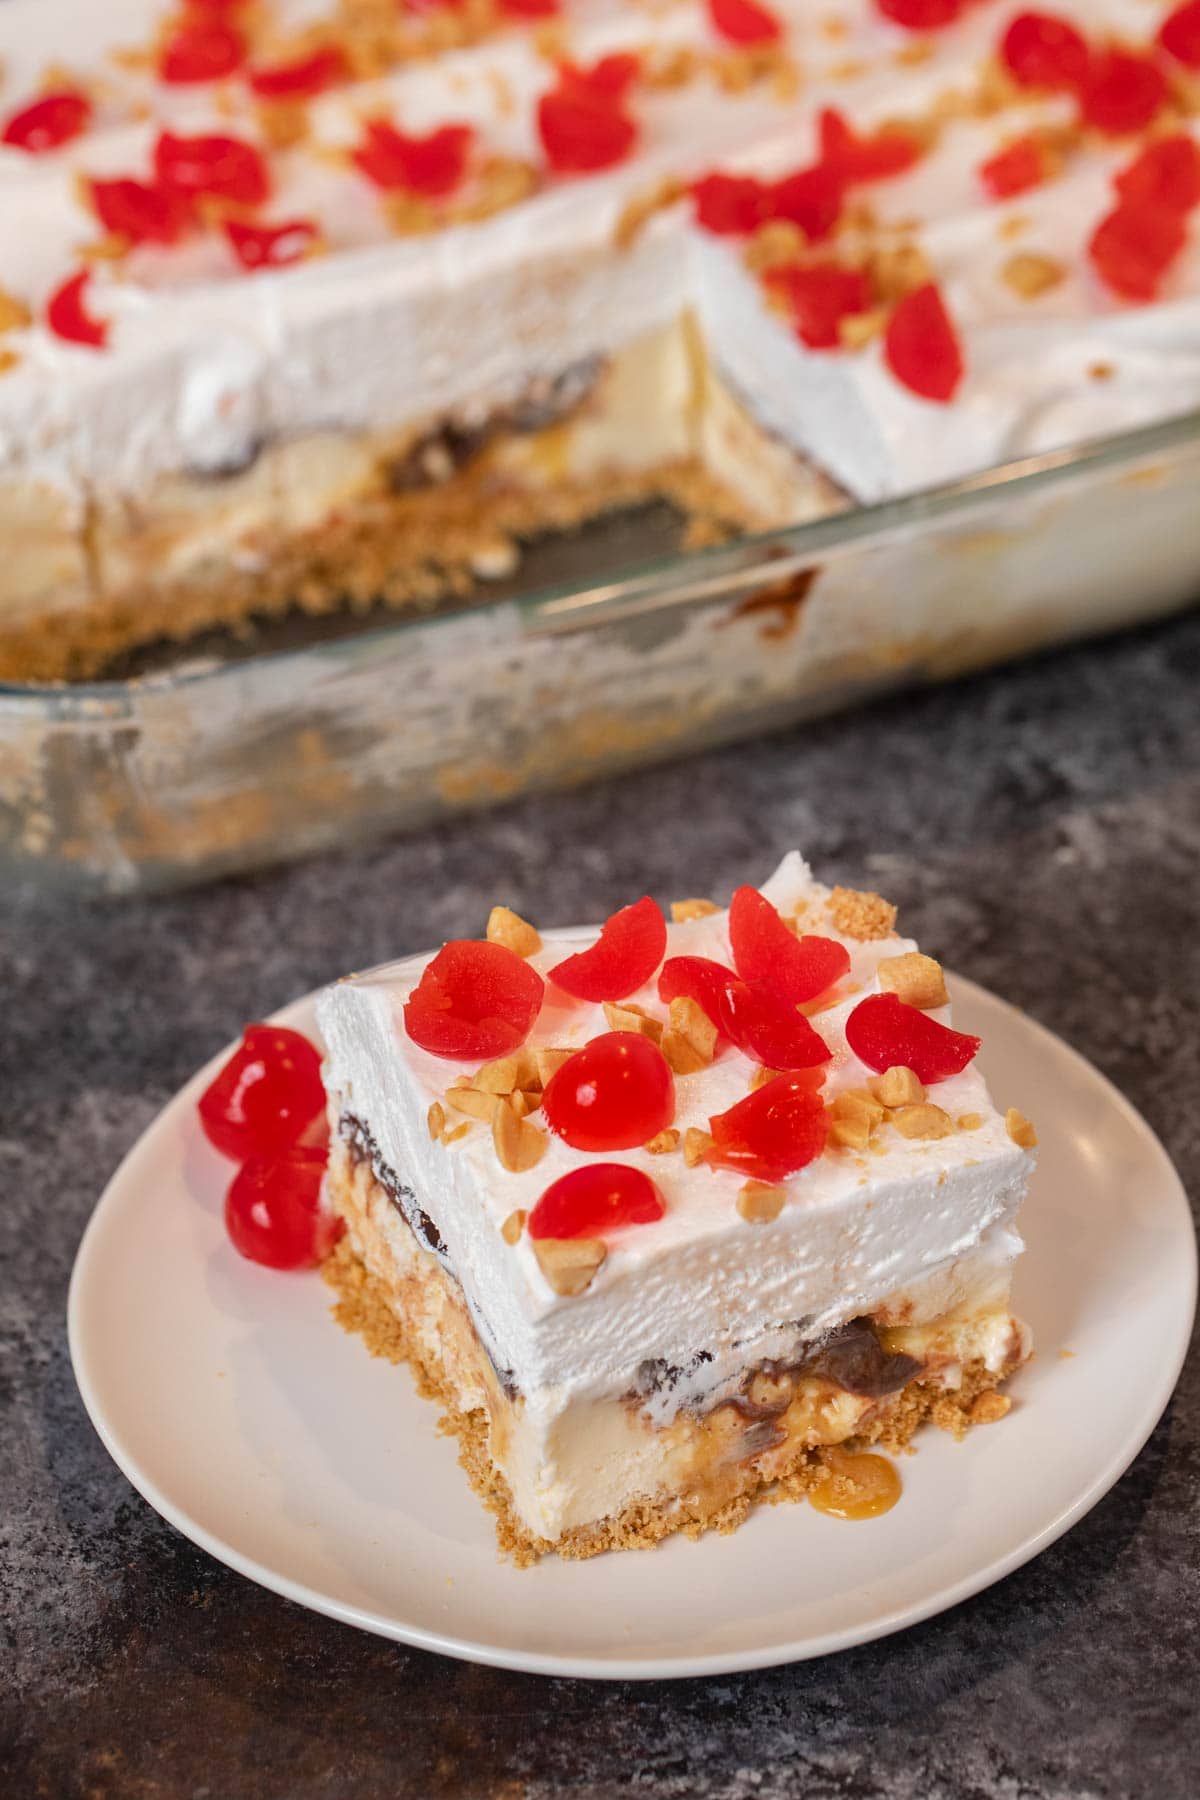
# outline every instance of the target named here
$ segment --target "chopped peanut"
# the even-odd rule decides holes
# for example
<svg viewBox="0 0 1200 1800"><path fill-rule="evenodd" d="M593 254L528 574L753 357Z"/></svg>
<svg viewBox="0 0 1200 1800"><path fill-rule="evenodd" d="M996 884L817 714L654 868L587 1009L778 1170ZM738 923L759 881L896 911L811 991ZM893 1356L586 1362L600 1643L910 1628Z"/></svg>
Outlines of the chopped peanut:
<svg viewBox="0 0 1200 1800"><path fill-rule="evenodd" d="M871 1129L869 1122L864 1118L855 1118L851 1116L843 1116L830 1118L828 1133L828 1141L835 1145L860 1151L866 1149L870 1143Z"/></svg>
<svg viewBox="0 0 1200 1800"><path fill-rule="evenodd" d="M896 302L935 279L931 266L924 252L914 242L895 246L884 246L873 251L869 259L868 268L874 295L877 301L885 304Z"/></svg>
<svg viewBox="0 0 1200 1800"><path fill-rule="evenodd" d="M519 1240L523 1232L528 1215L525 1209L516 1209L505 1218L501 1227L501 1234L508 1245L515 1245Z"/></svg>
<svg viewBox="0 0 1200 1800"><path fill-rule="evenodd" d="M427 1113L427 1127L430 1138L436 1141L442 1134L445 1128L446 1121L445 1110L440 1102L435 1101L430 1106Z"/></svg>
<svg viewBox="0 0 1200 1800"><path fill-rule="evenodd" d="M695 1000L687 996L679 996L670 1002L668 1027L661 1040L661 1049L670 1067L678 1074L694 1073L712 1063L717 1037L716 1027Z"/></svg>
<svg viewBox="0 0 1200 1800"><path fill-rule="evenodd" d="M530 1090L518 1089L502 1098L518 1118L524 1118L541 1107L541 1090Z"/></svg>
<svg viewBox="0 0 1200 1800"><path fill-rule="evenodd" d="M996 1422L1005 1417L1011 1409L1012 1403L1010 1398L993 1390L989 1390L979 1395L971 1406L969 1418L971 1424L984 1424Z"/></svg>
<svg viewBox="0 0 1200 1800"><path fill-rule="evenodd" d="M497 1104L492 1120L493 1143L500 1162L507 1171L518 1173L531 1169L539 1162L545 1151L548 1141L545 1133L518 1116L509 1105L502 1101Z"/></svg>
<svg viewBox="0 0 1200 1800"><path fill-rule="evenodd" d="M786 1190L782 1187L752 1180L745 1183L739 1191L736 1205L740 1216L749 1222L767 1222L776 1218L782 1210L786 1197Z"/></svg>
<svg viewBox="0 0 1200 1800"><path fill-rule="evenodd" d="M928 1010L948 1004L949 999L941 966L936 960L919 952L912 952L884 959L878 965L878 976L881 989L894 994L903 1002L921 1010Z"/></svg>
<svg viewBox="0 0 1200 1800"><path fill-rule="evenodd" d="M568 1049L538 1047L534 1052L539 1083L543 1088L548 1085L553 1076L575 1052Z"/></svg>
<svg viewBox="0 0 1200 1800"><path fill-rule="evenodd" d="M834 928L846 936L861 941L879 940L892 935L897 909L876 893L835 886L829 895L828 908L829 916Z"/></svg>
<svg viewBox="0 0 1200 1800"><path fill-rule="evenodd" d="M884 307L872 307L863 312L844 315L838 322L837 329L840 342L843 348L849 351L860 350L885 330L888 320L888 310Z"/></svg>
<svg viewBox="0 0 1200 1800"><path fill-rule="evenodd" d="M685 1165L689 1168L696 1167L703 1160L706 1153L715 1141L709 1133L695 1127L688 1127L685 1133L683 1150Z"/></svg>
<svg viewBox="0 0 1200 1800"><path fill-rule="evenodd" d="M778 1077L780 1071L763 1066L756 1069L750 1079L749 1086L751 1092L756 1091Z"/></svg>
<svg viewBox="0 0 1200 1800"><path fill-rule="evenodd" d="M507 1096L515 1091L541 1087L535 1053L527 1046L484 1065L473 1076L471 1085L480 1092Z"/></svg>
<svg viewBox="0 0 1200 1800"><path fill-rule="evenodd" d="M1050 256L1034 252L1018 252L1008 258L1001 271L1001 276L1006 285L1022 298L1033 299L1059 286L1066 277L1066 269L1061 262Z"/></svg>
<svg viewBox="0 0 1200 1800"><path fill-rule="evenodd" d="M884 1120L886 1108L865 1089L849 1089L836 1096L829 1106L829 1111L834 1118L851 1120L857 1123L865 1123L869 1131Z"/></svg>
<svg viewBox="0 0 1200 1800"><path fill-rule="evenodd" d="M606 1020L613 1031L629 1031L645 1036L657 1044L661 1041L664 1029L663 1022L654 1018L644 1009L635 1005L604 1002L603 1007Z"/></svg>
<svg viewBox="0 0 1200 1800"><path fill-rule="evenodd" d="M444 1132L442 1136L442 1145L449 1146L458 1141L471 1131L471 1121L463 1121L462 1123Z"/></svg>
<svg viewBox="0 0 1200 1800"><path fill-rule="evenodd" d="M902 1107L892 1113L890 1121L903 1136L910 1139L931 1139L944 1137L953 1133L954 1127L948 1114L940 1107L931 1103L921 1103Z"/></svg>
<svg viewBox="0 0 1200 1800"><path fill-rule="evenodd" d="M1030 1121L1016 1108L1010 1106L1005 1113L1005 1126L1010 1139L1020 1147L1026 1149L1031 1149L1037 1146L1038 1141L1035 1129Z"/></svg>
<svg viewBox="0 0 1200 1800"><path fill-rule="evenodd" d="M889 1109L922 1103L926 1097L926 1090L912 1069L904 1065L894 1065L881 1075L870 1080L867 1085L871 1093L880 1104Z"/></svg>
<svg viewBox="0 0 1200 1800"><path fill-rule="evenodd" d="M493 907L488 919L486 931L487 941L505 946L524 959L540 949L542 941L536 929L509 908L498 905Z"/></svg>
<svg viewBox="0 0 1200 1800"><path fill-rule="evenodd" d="M973 1131L979 1129L983 1123L983 1115L978 1113L969 1113L959 1116L956 1122L959 1131Z"/></svg>
<svg viewBox="0 0 1200 1800"><path fill-rule="evenodd" d="M574 1238L570 1239L534 1239L534 1251L543 1274L554 1292L562 1296L576 1296L584 1292L605 1260L607 1253L605 1242L599 1239Z"/></svg>
<svg viewBox="0 0 1200 1800"><path fill-rule="evenodd" d="M648 1153L656 1155L671 1153L678 1149L680 1142L680 1132L673 1128L667 1128L658 1133L643 1146Z"/></svg>
<svg viewBox="0 0 1200 1800"><path fill-rule="evenodd" d="M719 909L712 901L702 898L690 898L671 903L670 910L672 919L676 924L715 914Z"/></svg>
<svg viewBox="0 0 1200 1800"><path fill-rule="evenodd" d="M0 333L27 327L32 323L32 315L27 305L17 297L0 288Z"/></svg>
<svg viewBox="0 0 1200 1800"><path fill-rule="evenodd" d="M453 1110L487 1122L491 1121L497 1109L502 1106L502 1096L484 1093L470 1087L453 1087L446 1091L446 1104Z"/></svg>

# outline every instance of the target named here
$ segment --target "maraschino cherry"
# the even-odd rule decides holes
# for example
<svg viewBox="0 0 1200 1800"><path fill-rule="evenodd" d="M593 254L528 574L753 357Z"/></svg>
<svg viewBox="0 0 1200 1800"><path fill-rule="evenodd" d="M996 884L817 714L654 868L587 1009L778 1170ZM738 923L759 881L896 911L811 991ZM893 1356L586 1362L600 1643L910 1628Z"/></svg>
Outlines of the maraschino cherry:
<svg viewBox="0 0 1200 1800"><path fill-rule="evenodd" d="M529 1215L527 1230L532 1239L595 1237L622 1226L653 1222L662 1217L666 1207L655 1183L644 1172L624 1164L598 1161L573 1170L548 1186Z"/></svg>
<svg viewBox="0 0 1200 1800"><path fill-rule="evenodd" d="M672 1124L675 1108L674 1076L661 1050L648 1038L633 1032L603 1033L571 1057L555 1073L543 1092L542 1109L550 1129L574 1148L595 1152L632 1148L645 1143Z"/></svg>

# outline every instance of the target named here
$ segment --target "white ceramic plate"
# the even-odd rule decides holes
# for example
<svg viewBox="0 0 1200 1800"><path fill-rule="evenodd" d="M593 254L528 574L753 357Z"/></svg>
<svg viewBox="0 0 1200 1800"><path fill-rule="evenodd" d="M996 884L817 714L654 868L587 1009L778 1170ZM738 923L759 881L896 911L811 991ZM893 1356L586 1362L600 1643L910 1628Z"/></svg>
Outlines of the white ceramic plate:
<svg viewBox="0 0 1200 1800"><path fill-rule="evenodd" d="M377 1361L329 1320L330 1293L318 1276L274 1274L241 1260L224 1239L220 1203L231 1169L204 1141L193 1104L227 1051L177 1094L121 1165L96 1209L78 1252L69 1301L70 1354L88 1413L119 1467L158 1513L219 1560L287 1598L373 1632L462 1658L545 1673L614 1678L658 1678L734 1671L820 1655L888 1634L949 1607L1007 1574L1056 1540L1107 1492L1134 1458L1168 1402L1188 1341L1195 1303L1196 1245L1184 1192L1150 1128L1100 1075L1053 1036L981 989L955 981L956 1022L984 1036L983 1064L995 1092L1039 1122L1044 1148L1023 1221L1029 1248L1019 1270L1016 1305L1033 1326L1038 1354L1012 1385L1016 1405L1003 1425L976 1430L962 1445L932 1430L902 1465L905 1493L893 1512L873 1522L837 1522L802 1504L762 1508L732 1537L674 1538L653 1551L517 1570L498 1559L491 1523L458 1469L453 1442L436 1434L436 1408L417 1398L407 1370ZM311 1000L278 1016L312 1033Z"/></svg>

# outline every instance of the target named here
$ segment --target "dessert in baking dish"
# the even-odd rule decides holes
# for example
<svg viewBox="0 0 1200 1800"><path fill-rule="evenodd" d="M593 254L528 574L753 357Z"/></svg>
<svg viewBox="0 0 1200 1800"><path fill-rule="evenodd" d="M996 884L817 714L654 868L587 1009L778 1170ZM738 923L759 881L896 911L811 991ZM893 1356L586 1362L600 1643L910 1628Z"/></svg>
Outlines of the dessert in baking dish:
<svg viewBox="0 0 1200 1800"><path fill-rule="evenodd" d="M445 1408L470 1480L497 1516L501 1544L523 1562L550 1551L574 1558L740 1523L755 1500L856 1485L844 1448L901 1447L928 1418L957 1432L1009 1410L997 1387L1029 1353L1028 1331L1009 1311L1010 1274L1022 1246L1015 1224L1033 1162L1034 1130L1016 1111L998 1112L974 1063L980 1040L951 1028L941 968L893 930L894 910L877 896L821 886L792 854L760 892L743 886L726 912L698 900L675 907L671 925L647 898L591 930L546 934L497 907L485 941L467 941L336 984L318 1002L332 1134L326 1197L346 1229L325 1270L340 1292L339 1316L381 1353L405 1358Z"/></svg>
<svg viewBox="0 0 1200 1800"><path fill-rule="evenodd" d="M129 645L295 607L424 603L512 567L520 541L626 503L665 496L713 528L770 526L927 485L1025 453L1187 409L1200 401L1200 267L1188 224L1200 194L1194 117L1200 84L1200 11L1133 0L1077 0L1043 14L996 0L300 0L8 1L0 11L0 677L86 674Z"/></svg>

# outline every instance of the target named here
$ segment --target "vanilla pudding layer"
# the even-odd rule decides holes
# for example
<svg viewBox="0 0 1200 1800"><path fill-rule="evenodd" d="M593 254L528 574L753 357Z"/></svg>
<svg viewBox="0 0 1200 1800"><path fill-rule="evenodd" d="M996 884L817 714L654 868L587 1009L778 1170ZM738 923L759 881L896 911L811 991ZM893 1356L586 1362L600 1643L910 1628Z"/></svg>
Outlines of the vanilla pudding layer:
<svg viewBox="0 0 1200 1800"><path fill-rule="evenodd" d="M662 497L720 527L755 528L815 516L841 504L840 492L803 459L765 432L711 368L689 314L608 355L586 357L552 377L534 375L512 401L483 416L457 411L396 432L324 431L249 447L244 467L161 479L137 499L99 492L81 514L44 485L0 486L0 523L7 549L0 571L0 676L47 679L89 675L121 649L300 607L311 613L378 602L421 607L487 578L512 573L520 541L577 525L611 509Z"/></svg>
<svg viewBox="0 0 1200 1800"><path fill-rule="evenodd" d="M426 1392L441 1401L460 1440L460 1457L476 1489L498 1516L500 1544L523 1563L551 1550L570 1558L650 1545L678 1530L734 1529L755 1499L796 1497L823 1477L822 1449L876 1443L899 1449L928 1418L957 1433L1001 1410L983 1400L1029 1353L1028 1331L1008 1310L1009 1258L991 1246L932 1273L918 1288L889 1295L870 1318L858 1317L812 1341L794 1323L790 1355L762 1357L743 1345L736 1370L708 1386L682 1380L683 1369L661 1363L632 1364L606 1391L579 1396L561 1388L522 1393L511 1370L495 1368L438 1233L417 1195L382 1164L359 1122L343 1117L332 1149L328 1192L348 1234L325 1271L341 1298L337 1315L378 1353L411 1362ZM712 1353L700 1347L688 1359L695 1372L716 1366Z"/></svg>

